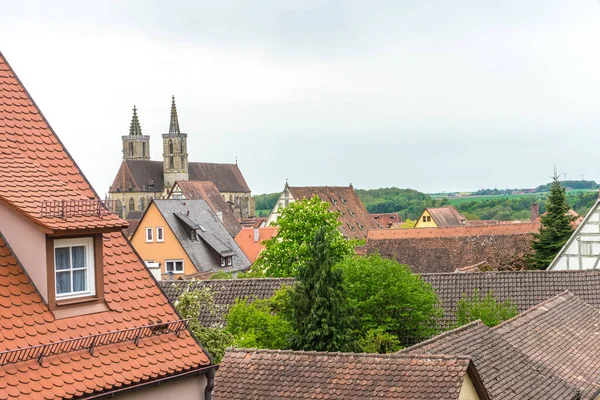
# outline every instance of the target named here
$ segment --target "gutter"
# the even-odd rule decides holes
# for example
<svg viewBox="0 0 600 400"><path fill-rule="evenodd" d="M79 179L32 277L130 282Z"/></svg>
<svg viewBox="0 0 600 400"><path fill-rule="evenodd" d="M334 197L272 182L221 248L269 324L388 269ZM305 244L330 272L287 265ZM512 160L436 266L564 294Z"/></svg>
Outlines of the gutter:
<svg viewBox="0 0 600 400"><path fill-rule="evenodd" d="M218 365L211 365L207 367L201 367L190 371L153 380L129 386L116 389L94 395L78 397L81 399L89 400L94 399L111 399L116 395L139 390L152 386L156 387L163 383L177 379L195 376L206 375L207 379L207 384L205 390L205 400L211 400L214 383L215 370L218 369Z"/></svg>

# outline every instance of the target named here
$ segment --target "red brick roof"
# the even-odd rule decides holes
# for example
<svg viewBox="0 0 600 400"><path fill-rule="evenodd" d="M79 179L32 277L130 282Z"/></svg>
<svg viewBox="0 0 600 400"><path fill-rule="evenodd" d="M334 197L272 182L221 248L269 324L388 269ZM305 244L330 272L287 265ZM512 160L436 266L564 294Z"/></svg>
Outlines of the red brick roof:
<svg viewBox="0 0 600 400"><path fill-rule="evenodd" d="M104 267L105 299L110 311L56 320L45 304L34 286L2 238L0 239L0 352L118 330L148 325L150 321L160 320L166 322L178 320L178 316L121 233L104 234ZM97 347L92 356L87 349L45 357L40 366L36 359L0 366L0 399L44 398L49 399L71 398L126 386L209 365L209 359L186 329L178 337L173 333L141 339L138 346L131 342Z"/></svg>
<svg viewBox="0 0 600 400"><path fill-rule="evenodd" d="M341 223L339 229L345 237L352 239L365 239L369 230L382 228L368 212L352 186L346 187L334 187L328 186L318 187L288 187L291 194L296 200L309 199L318 196L321 200L330 204L330 211L336 211L340 213L340 217L338 219Z"/></svg>
<svg viewBox="0 0 600 400"><path fill-rule="evenodd" d="M378 253L384 257L394 259L403 264L409 265L414 272L418 273L435 272L453 272L458 268L486 261L494 269L518 269L522 267L522 256L531 250L531 233L539 231L539 223L520 223L507 225L468 226L441 228L416 228L410 229L369 231L366 246L367 254Z"/></svg>
<svg viewBox="0 0 600 400"><path fill-rule="evenodd" d="M462 356L432 355L392 355L287 351L228 349L215 378L214 400L319 399L339 400L354 399L443 399L447 400L458 399L466 374L470 376L479 392L479 398L483 400L489 398L486 391L480 384L479 376L469 358Z"/></svg>
<svg viewBox="0 0 600 400"><path fill-rule="evenodd" d="M127 223L114 214L109 214L102 217L94 216L76 216L63 219L55 217L41 217L41 207L43 201L95 200L99 200L75 163L60 142L37 107L0 52L0 198L38 224L54 230L89 228L117 228L127 226Z"/></svg>

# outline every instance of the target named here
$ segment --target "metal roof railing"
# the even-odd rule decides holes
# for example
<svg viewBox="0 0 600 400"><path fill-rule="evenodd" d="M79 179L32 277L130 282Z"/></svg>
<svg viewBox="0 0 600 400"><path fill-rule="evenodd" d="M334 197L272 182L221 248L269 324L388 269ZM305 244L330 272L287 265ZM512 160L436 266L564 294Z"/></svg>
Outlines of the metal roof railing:
<svg viewBox="0 0 600 400"><path fill-rule="evenodd" d="M96 216L100 217L112 214L120 214L119 203L115 200L65 200L61 201L43 201L41 204L41 217L56 217L64 219L68 217L81 216Z"/></svg>
<svg viewBox="0 0 600 400"><path fill-rule="evenodd" d="M24 348L4 351L0 352L0 366L35 359L42 365L44 357L75 351L84 350L88 350L93 355L95 348L99 346L122 343L128 341L133 341L137 347L141 338L174 333L179 337L181 331L186 329L188 324L189 319L185 320L178 320L164 323L160 323L122 330L108 332L94 335L71 339Z"/></svg>

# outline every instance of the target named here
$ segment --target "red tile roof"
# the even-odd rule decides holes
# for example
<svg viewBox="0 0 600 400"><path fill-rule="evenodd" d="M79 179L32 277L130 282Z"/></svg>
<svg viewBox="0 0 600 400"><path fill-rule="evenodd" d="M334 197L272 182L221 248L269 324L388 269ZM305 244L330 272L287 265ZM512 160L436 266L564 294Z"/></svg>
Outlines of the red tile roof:
<svg viewBox="0 0 600 400"><path fill-rule="evenodd" d="M83 200L98 200L96 195L39 110L0 52L0 198L38 224L53 230L60 230L86 228L122 228L128 224L113 213L100 217L91 215L70 217L65 219L41 216L42 202L48 200L56 201Z"/></svg>
<svg viewBox="0 0 600 400"><path fill-rule="evenodd" d="M399 227L402 223L402 219L398 213L381 213L377 214L370 214L382 227L387 228L391 228L395 226Z"/></svg>
<svg viewBox="0 0 600 400"><path fill-rule="evenodd" d="M147 325L152 321L170 322L180 319L121 233L104 234L104 265L105 299L110 311L56 320L3 239L0 238L0 339L0 352L101 333ZM70 398L105 391L186 371L209 365L209 359L186 329L181 332L179 338L172 333L141 339L138 346L131 342L96 347L93 356L86 350L75 351L46 357L40 365L36 359L0 366L0 399L44 398L49 399Z"/></svg>
<svg viewBox="0 0 600 400"><path fill-rule="evenodd" d="M367 254L379 253L383 257L394 259L400 263L410 266L414 273L426 273L453 272L458 268L486 261L494 269L521 269L523 265L522 257L531 250L531 233L539 231L539 224L533 223L522 223L520 224L477 226L468 226L441 228L417 228L409 229L369 231L366 246Z"/></svg>
<svg viewBox="0 0 600 400"><path fill-rule="evenodd" d="M234 349L228 349L215 378L214 400L238 400L303 399L327 399L331 400L354 399L458 399L466 375L470 376L481 400L489 398L470 359L464 356L432 355L366 354Z"/></svg>
<svg viewBox="0 0 600 400"><path fill-rule="evenodd" d="M365 239L368 230L377 229L382 228L368 212L352 186L346 187L322 186L324 187L295 187L287 186L293 198L297 200L308 199L318 196L321 200L330 204L330 211L336 211L340 213L338 220L341 224L339 229L345 237L352 239Z"/></svg>
<svg viewBox="0 0 600 400"><path fill-rule="evenodd" d="M264 248L263 241L271 238L277 235L277 227L265 227L261 228L243 228L234 239L251 262L254 263L259 254ZM254 241L254 230L257 229L259 234L259 241Z"/></svg>

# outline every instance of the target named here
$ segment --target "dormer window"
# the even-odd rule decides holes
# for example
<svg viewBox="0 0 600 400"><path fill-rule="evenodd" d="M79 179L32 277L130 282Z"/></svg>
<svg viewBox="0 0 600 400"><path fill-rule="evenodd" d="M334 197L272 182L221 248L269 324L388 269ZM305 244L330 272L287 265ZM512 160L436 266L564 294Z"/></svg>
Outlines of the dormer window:
<svg viewBox="0 0 600 400"><path fill-rule="evenodd" d="M232 266L232 257L230 256L228 257L222 257L221 260L221 267Z"/></svg>
<svg viewBox="0 0 600 400"><path fill-rule="evenodd" d="M94 249L93 238L89 237L88 238L70 239L60 239L54 240L54 262L55 284L55 292L56 300L66 299L96 295L95 286Z"/></svg>

